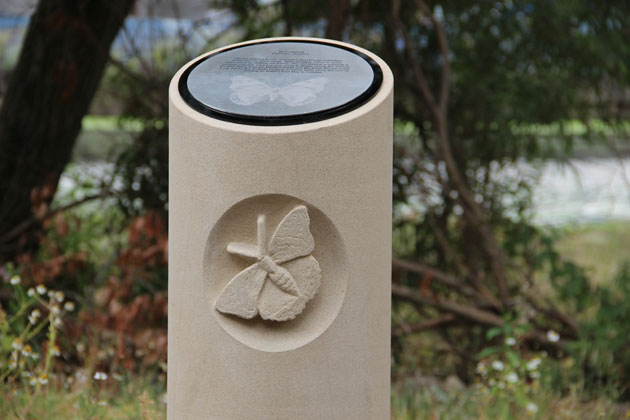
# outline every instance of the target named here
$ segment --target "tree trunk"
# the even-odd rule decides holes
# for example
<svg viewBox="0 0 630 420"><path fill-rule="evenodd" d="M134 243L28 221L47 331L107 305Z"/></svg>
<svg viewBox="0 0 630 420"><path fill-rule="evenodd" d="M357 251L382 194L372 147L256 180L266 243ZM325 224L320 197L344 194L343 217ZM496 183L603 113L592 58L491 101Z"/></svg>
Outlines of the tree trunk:
<svg viewBox="0 0 630 420"><path fill-rule="evenodd" d="M327 20L327 24L325 34L325 38L332 39L341 40L343 35L343 31L345 27L348 15L350 11L350 0L329 0L329 12Z"/></svg>
<svg viewBox="0 0 630 420"><path fill-rule="evenodd" d="M33 235L18 234L19 227L30 219L41 217L52 200L60 176L71 156L71 152L81 127L82 118L86 113L96 90L109 56L109 49L132 7L134 0L40 0L29 24L17 65L13 71L0 112L0 263L33 246Z"/></svg>

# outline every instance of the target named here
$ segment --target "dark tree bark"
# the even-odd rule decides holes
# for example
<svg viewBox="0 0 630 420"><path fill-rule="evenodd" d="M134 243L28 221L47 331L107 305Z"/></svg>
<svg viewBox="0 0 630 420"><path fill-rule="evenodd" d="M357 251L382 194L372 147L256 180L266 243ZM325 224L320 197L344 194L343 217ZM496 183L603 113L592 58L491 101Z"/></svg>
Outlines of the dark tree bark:
<svg viewBox="0 0 630 420"><path fill-rule="evenodd" d="M293 26L289 5L289 1L291 0L282 0L281 5L282 3L282 10L283 18L285 26L285 31L284 35L287 36L291 36L291 35L293 31Z"/></svg>
<svg viewBox="0 0 630 420"><path fill-rule="evenodd" d="M17 65L13 71L0 112L0 262L12 258L19 252L33 245L32 236L26 235L18 228L26 222L40 217L46 212L55 192L60 175L68 162L81 126L82 117L86 114L108 60L110 47L132 7L134 0L40 0L29 24Z"/></svg>
<svg viewBox="0 0 630 420"><path fill-rule="evenodd" d="M329 0L329 11L325 35L326 38L331 39L342 40L343 33L350 10L350 0Z"/></svg>

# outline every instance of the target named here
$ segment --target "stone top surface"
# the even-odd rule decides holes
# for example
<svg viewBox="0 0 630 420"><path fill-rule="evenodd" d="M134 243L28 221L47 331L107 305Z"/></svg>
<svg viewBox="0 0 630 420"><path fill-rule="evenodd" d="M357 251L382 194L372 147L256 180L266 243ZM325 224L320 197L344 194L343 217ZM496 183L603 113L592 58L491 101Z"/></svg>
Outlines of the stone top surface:
<svg viewBox="0 0 630 420"><path fill-rule="evenodd" d="M268 41L229 48L201 58L188 67L179 81L179 91L186 103L194 109L206 115L223 120L244 124L259 125L289 125L319 121L349 112L366 102L378 91L382 81L382 71L376 62L359 51L323 41Z"/></svg>

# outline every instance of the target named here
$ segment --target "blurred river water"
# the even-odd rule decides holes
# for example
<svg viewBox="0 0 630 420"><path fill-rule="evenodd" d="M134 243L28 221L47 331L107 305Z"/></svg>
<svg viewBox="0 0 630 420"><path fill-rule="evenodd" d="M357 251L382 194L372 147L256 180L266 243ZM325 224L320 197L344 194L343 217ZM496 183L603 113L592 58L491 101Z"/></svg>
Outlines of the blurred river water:
<svg viewBox="0 0 630 420"><path fill-rule="evenodd" d="M534 172L538 180L533 189L533 220L535 224L560 226L576 223L580 224L619 221L626 221L630 223L630 159L595 158L593 159L575 159L564 163L548 162L534 168L527 163L521 163L505 169L513 176L515 172L530 174ZM114 168L113 164L105 162L88 162L72 164L60 180L58 199L59 203L67 203L91 194L81 186L86 180L95 185L106 180L115 189L121 185L112 175Z"/></svg>
<svg viewBox="0 0 630 420"><path fill-rule="evenodd" d="M630 158L621 159L611 158L586 159L572 160L564 164L553 162L546 163L541 169L539 181L533 191L534 221L538 224L562 225L572 223L588 223L614 221L630 221Z"/></svg>

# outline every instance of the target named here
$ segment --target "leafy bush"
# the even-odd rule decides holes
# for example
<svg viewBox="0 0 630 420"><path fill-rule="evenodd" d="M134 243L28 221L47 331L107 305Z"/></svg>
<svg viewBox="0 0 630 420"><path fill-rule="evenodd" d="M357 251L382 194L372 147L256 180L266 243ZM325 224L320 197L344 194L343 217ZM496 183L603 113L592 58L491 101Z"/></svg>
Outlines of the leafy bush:
<svg viewBox="0 0 630 420"><path fill-rule="evenodd" d="M581 371L585 385L588 390L597 391L603 388L607 390L614 396L626 400L630 400L630 263L626 263L619 272L611 285L607 286L599 285L596 291L596 299L599 303L596 313L583 322L581 338L576 342L573 351L578 367Z"/></svg>
<svg viewBox="0 0 630 420"><path fill-rule="evenodd" d="M61 355L58 335L64 328L64 320L67 314L75 311L75 303L67 299L62 291L49 290L42 284L24 290L21 277L9 266L1 274L4 285L9 284L10 288L2 288L8 291L9 298L5 300L6 309L0 308L0 386L7 383L15 387L33 387L37 389L48 384L55 369L56 361Z"/></svg>
<svg viewBox="0 0 630 420"><path fill-rule="evenodd" d="M12 338L19 338L15 345L26 345L26 339L36 338L26 317L34 310L52 325L60 322L58 318L48 319L55 298L69 296L80 310L66 320L63 331L54 342L65 356L57 361L58 368L68 374L80 369L97 370L111 374L130 372L154 374L164 380L166 356L167 274L167 246L165 221L159 214L149 212L128 221L120 216L118 208L110 203L103 206L104 212L69 211L57 214L47 230L37 255L21 255L19 266L6 265L7 276L21 272L20 283L14 288L15 300L0 297L9 324L4 325L8 330L2 338L6 348L11 349ZM65 294L50 291L53 301L46 303L34 291L52 289L58 290L62 286ZM30 288L28 294L22 291L23 285ZM39 326L36 334L44 327Z"/></svg>

